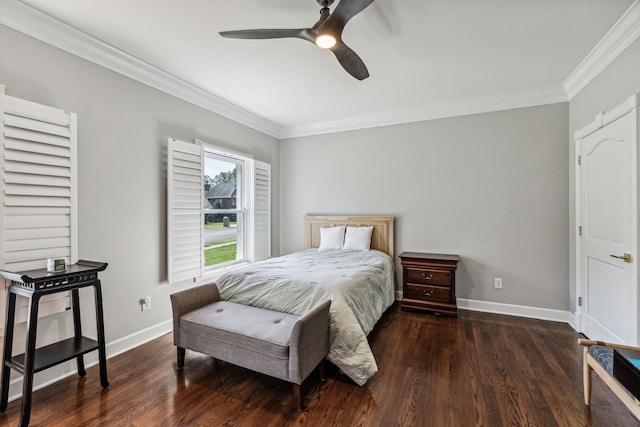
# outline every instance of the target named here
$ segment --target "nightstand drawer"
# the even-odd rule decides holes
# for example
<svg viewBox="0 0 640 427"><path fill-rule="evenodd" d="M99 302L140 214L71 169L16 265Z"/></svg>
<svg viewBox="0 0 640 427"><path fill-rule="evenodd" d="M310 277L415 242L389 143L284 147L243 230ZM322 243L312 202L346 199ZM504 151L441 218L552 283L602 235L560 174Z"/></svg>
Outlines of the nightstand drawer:
<svg viewBox="0 0 640 427"><path fill-rule="evenodd" d="M406 284L406 293L405 298L417 299L430 301L449 302L451 299L451 289L446 287Z"/></svg>
<svg viewBox="0 0 640 427"><path fill-rule="evenodd" d="M449 271L426 270L410 268L406 268L406 282L410 283L430 285L450 286L452 282L451 279L451 272Z"/></svg>

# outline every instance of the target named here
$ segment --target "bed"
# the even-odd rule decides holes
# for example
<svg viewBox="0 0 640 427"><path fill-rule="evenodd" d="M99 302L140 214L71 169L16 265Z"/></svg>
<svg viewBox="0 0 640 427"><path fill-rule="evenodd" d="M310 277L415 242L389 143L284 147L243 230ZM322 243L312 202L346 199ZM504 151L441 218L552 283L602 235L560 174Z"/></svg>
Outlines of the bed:
<svg viewBox="0 0 640 427"><path fill-rule="evenodd" d="M395 300L394 246L394 216L305 216L305 250L259 262L227 272L216 281L222 299L253 306L300 315L324 300L331 299L330 318L330 349L327 359L359 385L363 385L379 370L366 337L385 311ZM351 232L365 231L365 227L372 227L370 250L346 250L322 246L322 235L326 243L327 229L342 226L352 227Z"/></svg>

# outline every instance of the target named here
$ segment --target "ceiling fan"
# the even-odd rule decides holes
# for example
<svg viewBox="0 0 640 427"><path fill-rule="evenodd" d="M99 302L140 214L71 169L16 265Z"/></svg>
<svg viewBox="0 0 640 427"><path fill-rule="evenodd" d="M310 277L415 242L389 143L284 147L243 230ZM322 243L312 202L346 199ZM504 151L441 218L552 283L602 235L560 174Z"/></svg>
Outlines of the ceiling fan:
<svg viewBox="0 0 640 427"><path fill-rule="evenodd" d="M219 33L222 37L240 39L265 39L288 38L297 38L311 42L322 48L331 50L339 62L346 71L358 80L369 78L369 73L362 59L342 41L342 32L348 21L371 4L375 0L340 0L332 14L329 9L335 0L316 0L321 7L319 20L311 28L293 29L264 29L225 31Z"/></svg>

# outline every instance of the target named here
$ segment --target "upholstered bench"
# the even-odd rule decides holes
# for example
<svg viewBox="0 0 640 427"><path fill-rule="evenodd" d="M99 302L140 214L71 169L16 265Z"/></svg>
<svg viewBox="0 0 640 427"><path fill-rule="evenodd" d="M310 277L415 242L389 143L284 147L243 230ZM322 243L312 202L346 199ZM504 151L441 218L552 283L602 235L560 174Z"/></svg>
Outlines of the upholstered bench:
<svg viewBox="0 0 640 427"><path fill-rule="evenodd" d="M178 369L184 368L185 350L189 349L248 369L293 383L294 395L299 410L303 410L303 394L301 388L304 381L315 368L319 366L321 378L324 378L324 362L329 350L329 313L330 301L325 301L301 316L273 311L221 300L216 284L208 284L172 294L174 344L177 346Z"/></svg>

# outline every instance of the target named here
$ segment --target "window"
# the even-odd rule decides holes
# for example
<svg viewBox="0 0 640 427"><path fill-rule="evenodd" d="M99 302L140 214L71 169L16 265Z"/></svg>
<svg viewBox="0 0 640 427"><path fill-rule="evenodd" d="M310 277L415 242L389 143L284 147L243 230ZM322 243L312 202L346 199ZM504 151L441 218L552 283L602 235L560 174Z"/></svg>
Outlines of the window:
<svg viewBox="0 0 640 427"><path fill-rule="evenodd" d="M204 190L204 268L216 267L246 259L244 248L244 225L246 214L243 192L243 180L244 160L223 155L205 148L204 165L204 178L203 182Z"/></svg>
<svg viewBox="0 0 640 427"><path fill-rule="evenodd" d="M237 263L262 260L270 257L270 165L254 160L251 156L218 147L199 141L192 143L169 139L168 154L168 278L170 283L201 277L204 273Z"/></svg>

